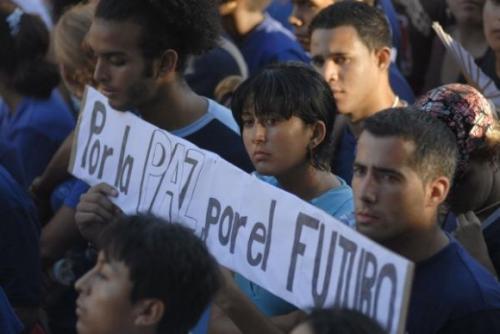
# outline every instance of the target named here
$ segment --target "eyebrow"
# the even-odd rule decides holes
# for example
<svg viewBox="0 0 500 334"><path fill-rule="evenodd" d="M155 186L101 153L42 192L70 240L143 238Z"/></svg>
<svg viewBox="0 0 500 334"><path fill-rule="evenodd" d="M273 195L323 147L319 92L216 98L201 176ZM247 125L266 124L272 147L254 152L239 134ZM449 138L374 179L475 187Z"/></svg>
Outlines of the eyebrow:
<svg viewBox="0 0 500 334"><path fill-rule="evenodd" d="M380 167L374 166L371 168L377 172L397 175L403 177L403 174L397 170L389 168ZM353 166L356 167L368 168L367 166L363 164L358 162L354 162Z"/></svg>

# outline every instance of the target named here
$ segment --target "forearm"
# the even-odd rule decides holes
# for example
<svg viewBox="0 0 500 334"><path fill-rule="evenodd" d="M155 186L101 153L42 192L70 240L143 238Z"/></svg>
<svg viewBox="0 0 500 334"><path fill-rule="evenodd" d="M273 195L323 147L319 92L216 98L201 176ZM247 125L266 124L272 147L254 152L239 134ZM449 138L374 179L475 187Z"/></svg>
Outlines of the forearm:
<svg viewBox="0 0 500 334"><path fill-rule="evenodd" d="M41 176L38 178L35 191L37 193L51 193L55 187L69 176L67 169L68 169L74 135L74 131L70 133L70 134L61 145L54 155Z"/></svg>

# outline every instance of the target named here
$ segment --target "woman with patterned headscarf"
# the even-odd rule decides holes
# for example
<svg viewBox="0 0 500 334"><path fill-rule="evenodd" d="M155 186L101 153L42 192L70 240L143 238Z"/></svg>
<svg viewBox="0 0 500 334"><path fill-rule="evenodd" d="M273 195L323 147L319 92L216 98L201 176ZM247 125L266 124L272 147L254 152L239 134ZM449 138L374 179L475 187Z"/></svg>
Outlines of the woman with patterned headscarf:
<svg viewBox="0 0 500 334"><path fill-rule="evenodd" d="M456 136L459 153L459 159L453 187L450 192L447 202L450 212L443 227L449 231L454 230L454 234L477 260L487 267L496 275L500 272L500 126L494 109L485 97L471 86L459 84L450 84L433 89L417 100L415 105L421 109L444 122Z"/></svg>

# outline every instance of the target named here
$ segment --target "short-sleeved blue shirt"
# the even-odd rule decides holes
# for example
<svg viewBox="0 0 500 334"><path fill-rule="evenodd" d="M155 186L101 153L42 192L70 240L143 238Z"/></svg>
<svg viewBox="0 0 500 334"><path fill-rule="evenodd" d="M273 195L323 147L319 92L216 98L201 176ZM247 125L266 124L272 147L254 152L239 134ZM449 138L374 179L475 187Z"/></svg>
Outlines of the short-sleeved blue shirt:
<svg viewBox="0 0 500 334"><path fill-rule="evenodd" d="M59 92L55 89L49 98L45 100L24 97L20 103L14 111L10 110L6 103L0 99L0 138L4 140L15 147L19 154L23 166L27 184L31 184L32 180L41 174L56 151L75 126L75 120L66 104L64 102Z"/></svg>

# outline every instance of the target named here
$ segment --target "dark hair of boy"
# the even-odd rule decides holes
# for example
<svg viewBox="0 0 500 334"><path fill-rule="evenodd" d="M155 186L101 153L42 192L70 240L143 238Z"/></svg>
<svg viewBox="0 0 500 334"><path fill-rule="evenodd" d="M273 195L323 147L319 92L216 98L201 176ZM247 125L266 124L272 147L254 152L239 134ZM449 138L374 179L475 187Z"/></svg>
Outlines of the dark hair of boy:
<svg viewBox="0 0 500 334"><path fill-rule="evenodd" d="M361 40L369 50L374 50L383 47L392 47L392 42L391 33L388 21L383 12L379 8L371 6L361 2L355 1L343 1L330 6L321 11L313 20L310 26L310 33L317 29L332 29L343 26L352 26L357 32Z"/></svg>
<svg viewBox="0 0 500 334"><path fill-rule="evenodd" d="M220 284L218 267L217 263L201 240L189 229L179 224L168 223L162 219L148 215L138 215L119 219L109 226L101 235L100 244L105 245L102 250L107 259L123 262L128 267L132 284L131 302L134 303L143 298L158 298L166 305L163 317L159 324L157 332L161 333L184 334L194 327L201 315L213 298Z"/></svg>

